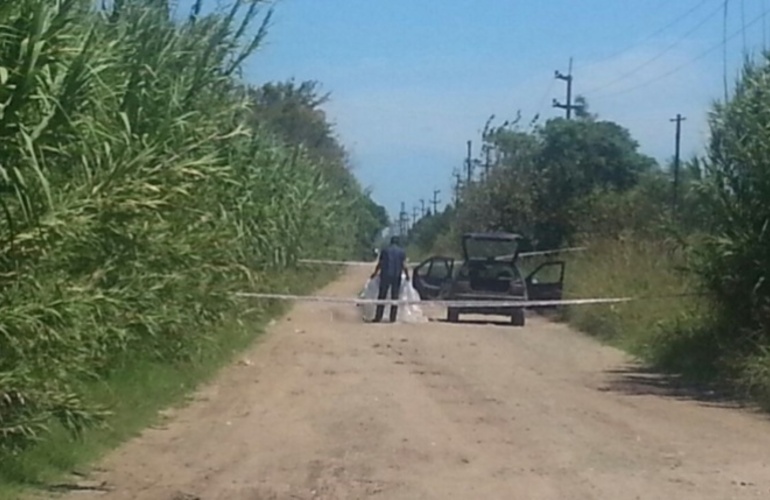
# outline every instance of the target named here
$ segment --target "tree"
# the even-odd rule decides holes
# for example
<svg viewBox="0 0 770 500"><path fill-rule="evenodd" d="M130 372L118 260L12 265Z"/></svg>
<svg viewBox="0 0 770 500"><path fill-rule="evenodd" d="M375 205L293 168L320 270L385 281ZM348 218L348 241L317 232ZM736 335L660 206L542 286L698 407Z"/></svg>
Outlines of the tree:
<svg viewBox="0 0 770 500"><path fill-rule="evenodd" d="M346 151L337 138L322 106L328 102L329 94L320 94L318 81L306 81L298 84L292 80L285 82L269 82L258 88L247 88L249 104L247 122L254 129L268 131L286 145L305 152L318 165L327 181L349 202L348 209L358 222L355 227L358 252L365 256L378 234L389 222L386 210L372 200L369 192L364 192L350 170Z"/></svg>
<svg viewBox="0 0 770 500"><path fill-rule="evenodd" d="M489 151L494 163L488 176L462 189L462 201L454 211L450 227L455 234L470 231L503 231L523 234L535 246L542 249L560 247L576 237L588 207L600 207L604 211L613 206L621 207L636 221L661 205L653 203L643 210L634 211L632 206L617 197L603 202L600 196L628 193L644 178L650 178L648 185L656 185L651 177L656 171L656 161L638 152L638 145L628 130L611 121L603 121L588 113L587 101L580 98L584 113L576 120L552 119L539 126L532 126L526 130L520 127L520 114L515 120L496 127L487 122L483 134L483 151ZM640 200L644 193L661 192L654 190L638 190L634 196ZM654 211L657 221L659 211Z"/></svg>
<svg viewBox="0 0 770 500"><path fill-rule="evenodd" d="M425 216L418 220L409 233L408 244L419 253L426 254L434 250L437 240L441 235L449 232L452 220L454 216L452 207L449 207L441 213L432 214L429 209Z"/></svg>
<svg viewBox="0 0 770 500"><path fill-rule="evenodd" d="M550 246L560 245L574 234L576 223L572 211L581 199L596 191L626 191L635 186L643 174L652 170L656 163L653 159L638 153L638 144L631 136L628 130L613 122L592 120L577 120L573 121L557 118L548 121L538 132L541 148L537 163L538 179L536 209L536 231L538 239Z"/></svg>
<svg viewBox="0 0 770 500"><path fill-rule="evenodd" d="M542 247L553 247L561 245L575 234L578 226L575 214L584 199L595 192L612 191L625 192L637 184L640 178L653 169L656 161L639 153L637 144L626 129L613 122L597 120L593 115L579 120L553 119L530 131L522 131L516 124L497 128L487 127L484 137L486 145L494 150L499 161L486 181L466 190L462 209L458 213L456 223L461 230L474 229L501 230L524 233Z"/></svg>
<svg viewBox="0 0 770 500"><path fill-rule="evenodd" d="M335 136L332 125L321 107L329 101L329 94L321 94L319 82L305 81L299 84L291 80L286 82L269 82L258 88L250 88L248 92L250 103L250 122L253 127L269 129L287 144L300 145L316 158L338 166L345 166L347 162L347 153Z"/></svg>
<svg viewBox="0 0 770 500"><path fill-rule="evenodd" d="M580 120L589 121L598 119L598 115L589 112L589 105L587 100L583 95L579 95L574 99L575 111L575 115L576 119Z"/></svg>
<svg viewBox="0 0 770 500"><path fill-rule="evenodd" d="M533 221L533 201L537 184L536 174L537 162L541 147L537 137L531 133L524 132L514 123L491 129L485 135L485 145L495 152L496 162L488 177L481 182L466 188L463 197L463 203L457 213L455 222L458 232L482 230L521 232L531 232Z"/></svg>

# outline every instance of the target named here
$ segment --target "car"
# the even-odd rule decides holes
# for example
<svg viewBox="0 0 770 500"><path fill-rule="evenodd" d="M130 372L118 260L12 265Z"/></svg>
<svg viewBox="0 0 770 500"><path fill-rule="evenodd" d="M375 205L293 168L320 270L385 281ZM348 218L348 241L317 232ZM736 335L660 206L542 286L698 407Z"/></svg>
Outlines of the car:
<svg viewBox="0 0 770 500"><path fill-rule="evenodd" d="M525 277L518 266L520 244L523 239L521 235L510 233L467 233L462 236L463 260L445 256L433 256L417 265L413 270L413 285L423 300L496 301L558 300L562 299L565 268L565 261L551 260L541 264ZM525 326L525 312L523 307L515 307L486 305L479 306L447 307L447 318L448 322L458 322L460 314L494 315L508 316L513 326Z"/></svg>

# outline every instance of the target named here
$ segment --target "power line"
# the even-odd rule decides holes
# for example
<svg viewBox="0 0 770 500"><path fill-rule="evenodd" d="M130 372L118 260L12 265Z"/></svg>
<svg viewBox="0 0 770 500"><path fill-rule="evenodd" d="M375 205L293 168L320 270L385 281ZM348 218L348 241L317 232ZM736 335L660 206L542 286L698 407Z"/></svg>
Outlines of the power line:
<svg viewBox="0 0 770 500"><path fill-rule="evenodd" d="M764 12L762 15L762 48L767 51L767 4L766 0L762 0L762 9Z"/></svg>
<svg viewBox="0 0 770 500"><path fill-rule="evenodd" d="M644 87L664 79L678 72L696 62L702 59L716 50L722 47L726 47L727 43L743 33L741 28L728 36L724 37L722 41L710 47L695 57L667 72L640 84L621 91L606 94L602 97L612 97L625 94ZM764 11L762 15L756 17L746 24L746 28L750 28L762 20L763 16L769 13L770 9ZM725 93L726 101L729 96L727 94L727 89L726 68L725 71Z"/></svg>
<svg viewBox="0 0 770 500"><path fill-rule="evenodd" d="M690 15L704 5L715 0L700 0L699 2L666 25L638 41L631 43L607 56L602 56L595 51L587 55L580 56L578 59L586 60L592 57L602 57L599 59L594 60L583 65L577 65L577 69L582 70L589 68L615 58L620 55L652 39L678 23ZM672 4L671 0L662 0L648 9L652 12L657 12L665 5ZM551 62L532 67L531 70L536 72L552 66ZM614 37L609 39L614 41Z"/></svg>
<svg viewBox="0 0 770 500"><path fill-rule="evenodd" d="M659 29L635 43L629 45L622 49L610 54L610 55L586 65L582 68L590 67L615 58L635 47L643 44L659 35L688 17L703 6L713 0L701 0L696 4L685 12L673 20L663 27ZM656 9L668 2L662 2Z"/></svg>
<svg viewBox="0 0 770 500"><path fill-rule="evenodd" d="M587 94L603 90L635 74L642 69L648 66L662 57L673 49L685 39L694 33L720 12L724 8L720 4L716 9L712 11L692 28L690 30L649 59L633 69L621 75L608 83L595 87L583 93Z"/></svg>
<svg viewBox="0 0 770 500"><path fill-rule="evenodd" d="M746 31L745 0L741 0L740 9L741 7L741 12L742 34L742 40L743 52L745 53L747 48Z"/></svg>
<svg viewBox="0 0 770 500"><path fill-rule="evenodd" d="M723 79L724 99L726 103L728 99L727 63L727 32L728 10L729 0L724 0L723 5L724 5L723 18L723 39L722 43L723 51Z"/></svg>
<svg viewBox="0 0 770 500"><path fill-rule="evenodd" d="M549 83L545 92L539 101L538 100L537 110L533 118L532 122L535 122L539 117L542 111L544 105L546 101L551 95L551 93L556 82L556 79L552 78L549 78Z"/></svg>

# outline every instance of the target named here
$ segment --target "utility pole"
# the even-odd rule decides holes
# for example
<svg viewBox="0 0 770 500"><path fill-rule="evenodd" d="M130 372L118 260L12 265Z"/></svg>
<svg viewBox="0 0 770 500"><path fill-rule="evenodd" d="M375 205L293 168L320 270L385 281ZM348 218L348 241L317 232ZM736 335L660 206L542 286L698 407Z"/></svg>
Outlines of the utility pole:
<svg viewBox="0 0 770 500"><path fill-rule="evenodd" d="M416 223L418 219L419 211L419 207L418 207L415 205L413 205L412 216L412 225L413 227Z"/></svg>
<svg viewBox="0 0 770 500"><path fill-rule="evenodd" d="M678 207L679 174L680 166L680 155L681 133L681 123L687 119L680 114L677 114L675 118L669 120L676 123L675 148L674 171L673 202L673 208L674 214L676 214Z"/></svg>
<svg viewBox="0 0 770 500"><path fill-rule="evenodd" d="M453 170L453 176L455 180L454 189L454 205L457 206L460 200L460 193L462 185L462 174L457 170Z"/></svg>
<svg viewBox="0 0 770 500"><path fill-rule="evenodd" d="M425 217L426 213L425 204L425 199L420 199L421 207L421 217Z"/></svg>
<svg viewBox="0 0 770 500"><path fill-rule="evenodd" d="M467 181L467 185L470 186L472 179L473 173L472 150L472 141L468 140L467 143L467 157L466 161Z"/></svg>
<svg viewBox="0 0 770 500"><path fill-rule="evenodd" d="M569 67L569 71L567 75L565 75L558 71L555 71L555 78L562 80L567 82L567 87L566 104L559 103L555 98L553 101L553 107L567 110L566 111L566 118L571 120L572 110L579 107L572 104L572 90L573 78L572 71L573 59L570 57Z"/></svg>
<svg viewBox="0 0 770 500"><path fill-rule="evenodd" d="M405 203L401 201L401 210L399 216L399 232L401 237L404 237L406 234L406 226L408 222L408 216L405 210Z"/></svg>
<svg viewBox="0 0 770 500"><path fill-rule="evenodd" d="M433 209L433 216L437 215L438 211L438 203L439 205L440 201L438 198L438 193L439 195L442 191L437 189L433 191L433 197L432 201Z"/></svg>

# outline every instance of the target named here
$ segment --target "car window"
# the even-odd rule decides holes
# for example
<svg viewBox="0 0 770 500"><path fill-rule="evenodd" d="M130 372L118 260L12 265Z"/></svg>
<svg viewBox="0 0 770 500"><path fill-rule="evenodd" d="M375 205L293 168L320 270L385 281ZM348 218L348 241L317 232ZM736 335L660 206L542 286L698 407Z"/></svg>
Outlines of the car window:
<svg viewBox="0 0 770 500"><path fill-rule="evenodd" d="M466 238L464 244L468 258L477 259L494 258L504 256L513 256L516 252L518 245L518 240L493 239L475 238Z"/></svg>
<svg viewBox="0 0 770 500"><path fill-rule="evenodd" d="M441 280L451 278L452 272L451 260L447 259L436 258L436 259L430 261L415 270L416 275L422 278L426 278L432 280Z"/></svg>
<svg viewBox="0 0 770 500"><path fill-rule="evenodd" d="M450 263L445 260L434 260L429 267L431 268L427 272L429 277L433 279L446 279L451 277L451 270Z"/></svg>
<svg viewBox="0 0 770 500"><path fill-rule="evenodd" d="M543 266L536 271L531 277L533 283L559 283L562 279L562 273L563 271L562 264L558 263L551 263Z"/></svg>

